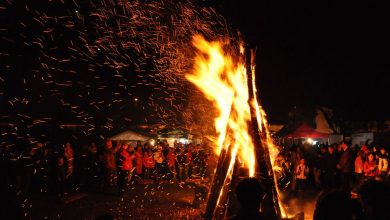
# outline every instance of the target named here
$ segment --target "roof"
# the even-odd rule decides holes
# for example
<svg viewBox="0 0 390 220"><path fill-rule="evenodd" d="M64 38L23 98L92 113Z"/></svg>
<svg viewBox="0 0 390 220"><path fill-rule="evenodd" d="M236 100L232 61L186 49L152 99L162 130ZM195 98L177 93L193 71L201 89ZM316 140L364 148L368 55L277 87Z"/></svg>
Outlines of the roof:
<svg viewBox="0 0 390 220"><path fill-rule="evenodd" d="M295 130L290 133L286 135L286 137L291 138L325 138L329 137L329 134L322 133L317 131L306 123L302 123L302 124L295 129Z"/></svg>
<svg viewBox="0 0 390 220"><path fill-rule="evenodd" d="M111 140L115 140L132 141L146 141L150 139L151 138L147 136L142 134L131 131L127 131L120 133L112 137Z"/></svg>

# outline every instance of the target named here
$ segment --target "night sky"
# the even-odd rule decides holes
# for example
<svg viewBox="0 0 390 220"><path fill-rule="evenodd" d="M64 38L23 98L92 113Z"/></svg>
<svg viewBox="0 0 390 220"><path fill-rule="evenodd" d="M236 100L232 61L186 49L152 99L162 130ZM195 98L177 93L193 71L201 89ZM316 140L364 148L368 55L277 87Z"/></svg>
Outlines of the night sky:
<svg viewBox="0 0 390 220"><path fill-rule="evenodd" d="M153 71L147 72L144 68L154 62L151 57L129 63L124 54L134 57L142 55L131 48L117 48L107 52L105 48L110 42L96 42L105 29L97 25L99 20L89 14L99 9L91 5L91 1L81 1L79 5L69 1L64 3L49 1L45 4L34 4L22 0L1 4L1 53L0 104L4 107L0 110L1 116L10 116L3 121L21 121L29 125L36 119L61 122L84 123L94 125L127 127L132 124L154 124L153 117L165 120L166 115L173 115L186 105L185 95L171 90L172 84L161 82L159 72ZM341 3L337 1L257 1L220 0L216 1L194 1L201 5L212 6L226 18L228 24L242 32L248 45L253 48L257 47L257 81L262 103L272 123L286 123L289 111L295 106L302 109L318 106L326 106L334 109L342 117L349 120L381 120L390 118L390 94L388 90L389 56L388 13L385 6L375 2L357 3ZM112 68L109 61L119 61L129 66L120 69ZM94 54L92 58L82 52L88 50L85 45L93 46ZM112 18L113 26L117 24L115 19L123 21L130 18L116 17ZM176 125L181 122L168 119L164 123ZM144 36L136 36L130 40L142 42ZM50 19L34 20L34 16L46 17ZM162 102L156 105L150 101L158 99ZM50 18L54 16L59 17L60 21ZM95 31L96 26L103 30ZM143 116L137 116L142 110ZM161 115L153 115L157 111ZM113 51L117 54L107 54ZM117 41L124 40L118 37Z"/></svg>
<svg viewBox="0 0 390 220"><path fill-rule="evenodd" d="M220 7L230 24L240 29L251 44L257 46L257 64L258 84L261 94L262 102L272 121L285 121L289 110L294 106L304 108L308 106L324 105L332 108L345 118L353 120L386 119L390 118L389 66L389 42L388 25L389 15L384 4L379 1L367 1L361 3L354 1L246 1L226 0L220 1Z"/></svg>

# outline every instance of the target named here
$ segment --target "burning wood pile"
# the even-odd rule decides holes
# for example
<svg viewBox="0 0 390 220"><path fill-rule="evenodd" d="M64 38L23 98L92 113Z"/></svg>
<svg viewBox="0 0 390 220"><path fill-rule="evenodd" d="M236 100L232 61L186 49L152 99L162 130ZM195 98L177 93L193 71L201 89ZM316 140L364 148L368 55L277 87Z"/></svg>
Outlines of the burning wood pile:
<svg viewBox="0 0 390 220"><path fill-rule="evenodd" d="M287 216L281 208L277 186L273 171L273 161L278 151L273 144L268 131L264 112L258 103L256 93L254 67L254 59L255 55L253 51L246 53L242 44L238 47L238 51L228 53L225 48L231 46L228 41L222 42L208 42L201 35L193 36L193 45L197 49L193 73L185 76L200 89L208 99L214 103L219 112L219 116L215 120L215 126L218 136L215 142L215 153L220 155L208 196L205 214L205 219L223 219L226 215L234 207L230 192L238 173L245 177L257 177L265 187L266 193L262 209L268 219L280 219Z"/></svg>

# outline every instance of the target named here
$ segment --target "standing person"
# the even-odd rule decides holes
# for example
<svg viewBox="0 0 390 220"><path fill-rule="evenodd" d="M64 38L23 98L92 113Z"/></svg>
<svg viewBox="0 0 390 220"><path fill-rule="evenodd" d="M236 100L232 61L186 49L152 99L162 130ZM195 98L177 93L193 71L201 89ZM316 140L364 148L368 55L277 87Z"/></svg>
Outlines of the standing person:
<svg viewBox="0 0 390 220"><path fill-rule="evenodd" d="M354 167L355 181L355 185L354 183L356 189L360 186L362 179L364 175L364 151L360 150L358 153L354 163Z"/></svg>
<svg viewBox="0 0 390 220"><path fill-rule="evenodd" d="M193 169L193 159L192 146L190 143L185 150L185 154L186 160L185 168L186 178L190 178L192 177Z"/></svg>
<svg viewBox="0 0 390 220"><path fill-rule="evenodd" d="M103 166L102 162L99 156L96 144L93 141L88 148L87 155L88 172L87 183L88 188L94 190L98 190L99 183L101 182Z"/></svg>
<svg viewBox="0 0 390 220"><path fill-rule="evenodd" d="M35 147L31 149L30 153L31 159L32 164L33 162L32 184L32 188L33 190L41 192L46 191L48 178L48 173L47 175L48 169L48 149L46 148L45 147L43 143L38 142Z"/></svg>
<svg viewBox="0 0 390 220"><path fill-rule="evenodd" d="M118 141L114 149L112 142L109 138L105 144L103 152L104 171L103 184L103 191L107 191L109 188L113 186L115 182L116 170L116 162L115 155L117 151L121 148L121 143Z"/></svg>
<svg viewBox="0 0 390 220"><path fill-rule="evenodd" d="M296 179L296 192L300 192L298 191L304 192L308 175L309 173L309 167L307 166L304 158L303 157L300 161L299 165L297 166L295 171Z"/></svg>
<svg viewBox="0 0 390 220"><path fill-rule="evenodd" d="M291 154L291 159L292 169L294 173L296 169L299 164L300 159L301 161L302 155L301 149L299 145L294 145ZM292 184L291 182L291 187L293 191L296 191L296 175L293 175Z"/></svg>
<svg viewBox="0 0 390 220"><path fill-rule="evenodd" d="M129 181L131 177L131 174L133 170L133 163L135 156L134 154L129 152L128 149L128 144L123 144L121 150L119 154L119 161L120 163L118 167L119 167L119 175L118 181L119 195L123 195L125 191L125 187Z"/></svg>
<svg viewBox="0 0 390 220"><path fill-rule="evenodd" d="M384 147L381 147L378 156L378 168L380 175L383 180L386 180L389 168L388 170L388 164L389 156Z"/></svg>
<svg viewBox="0 0 390 220"><path fill-rule="evenodd" d="M88 183L89 173L91 169L88 159L88 150L90 146L87 142L86 144L82 145L81 150L79 153L78 163L78 170L77 174L78 185L81 189L85 190L88 189Z"/></svg>
<svg viewBox="0 0 390 220"><path fill-rule="evenodd" d="M150 179L151 176L153 172L155 165L155 160L154 162L153 157L152 151L151 149L147 149L144 153L143 161L143 165L145 169L144 170L144 179Z"/></svg>
<svg viewBox="0 0 390 220"><path fill-rule="evenodd" d="M56 192L58 197L60 198L64 196L66 192L67 191L65 191L67 170L65 166L64 158L61 154L56 160L55 169L55 178Z"/></svg>
<svg viewBox="0 0 390 220"><path fill-rule="evenodd" d="M372 152L371 152L367 155L367 159L364 163L364 174L367 179L373 179L377 176L378 172L378 167L376 161Z"/></svg>
<svg viewBox="0 0 390 220"><path fill-rule="evenodd" d="M142 145L137 145L135 155L136 168L135 172L138 178L140 179L142 177L143 171L143 154Z"/></svg>
<svg viewBox="0 0 390 220"><path fill-rule="evenodd" d="M366 154L368 154L369 150L368 146L365 144L363 144L360 149L362 151Z"/></svg>
<svg viewBox="0 0 390 220"><path fill-rule="evenodd" d="M354 158L352 153L349 147L343 141L340 145L341 155L340 159L338 163L337 168L339 169L340 173L341 189L345 190L346 191L350 191L350 187L351 185L353 172L354 164Z"/></svg>
<svg viewBox="0 0 390 220"><path fill-rule="evenodd" d="M169 149L167 155L167 166L170 177L173 180L175 177L175 173L176 173L175 169L176 161L176 156L174 151L173 148L169 147Z"/></svg>
<svg viewBox="0 0 390 220"><path fill-rule="evenodd" d="M165 159L163 152L163 147L159 144L157 147L157 149L155 153L154 151L153 158L155 162L156 169L155 172L156 172L155 177L155 183L158 185L162 177L165 173L164 161Z"/></svg>
<svg viewBox="0 0 390 220"><path fill-rule="evenodd" d="M184 149L181 147L179 147L177 153L177 160L178 172L177 179L180 181L184 181L186 178L186 155Z"/></svg>
<svg viewBox="0 0 390 220"><path fill-rule="evenodd" d="M197 156L197 164L199 168L199 175L202 179L206 177L207 163L207 156L205 151L203 147L199 144L197 146L198 151Z"/></svg>
<svg viewBox="0 0 390 220"><path fill-rule="evenodd" d="M337 173L337 169L338 159L337 155L335 154L335 150L332 144L328 146L328 151L325 155L323 160L322 183L323 188L327 189L335 187L336 183L335 181Z"/></svg>
<svg viewBox="0 0 390 220"><path fill-rule="evenodd" d="M69 191L74 188L74 181L73 183L74 177L73 179L74 157L74 152L69 142L68 141L65 145L64 152L64 156L66 160L67 168L66 176L67 182L67 187Z"/></svg>
<svg viewBox="0 0 390 220"><path fill-rule="evenodd" d="M313 161L313 171L314 181L317 188L319 189L323 187L322 184L323 182L321 181L322 177L322 175L324 172L324 161L327 154L327 147L323 145L320 146L320 151L315 155L315 159Z"/></svg>

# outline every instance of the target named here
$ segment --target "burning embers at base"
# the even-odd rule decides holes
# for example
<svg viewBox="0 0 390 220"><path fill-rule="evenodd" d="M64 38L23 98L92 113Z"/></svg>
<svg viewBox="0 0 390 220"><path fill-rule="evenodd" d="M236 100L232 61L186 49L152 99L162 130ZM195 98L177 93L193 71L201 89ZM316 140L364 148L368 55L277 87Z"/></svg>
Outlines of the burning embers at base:
<svg viewBox="0 0 390 220"><path fill-rule="evenodd" d="M215 121L215 126L218 136L215 142L216 146L215 152L220 156L211 188L206 209L206 219L216 217L216 207L220 206L226 199L227 190L235 167L242 167L248 169L250 177L258 176L259 166L258 158L259 152L263 153L266 158L262 160L263 167L266 167L266 175L270 181L269 187L271 196L275 207L275 215L279 217L285 217L285 213L281 213L278 196L278 192L273 173L273 157L277 155L277 150L273 144L268 131L264 112L257 101L254 74L254 56L252 56L252 65L248 66L246 62L243 45L236 52L228 53L223 48L230 46L228 42L215 41L217 42L209 42L199 35L193 36L193 46L197 49L196 54L193 72L186 76L188 80L195 84L204 94L206 98L213 102L219 114ZM252 126L253 122L258 124L253 128ZM255 147L263 149L258 151Z"/></svg>

